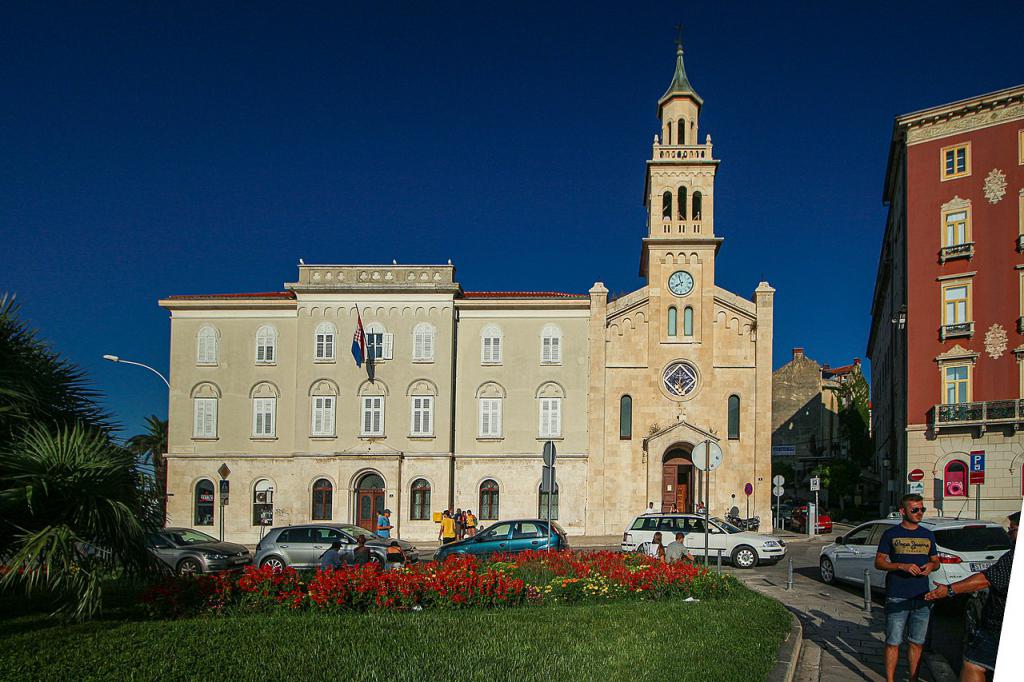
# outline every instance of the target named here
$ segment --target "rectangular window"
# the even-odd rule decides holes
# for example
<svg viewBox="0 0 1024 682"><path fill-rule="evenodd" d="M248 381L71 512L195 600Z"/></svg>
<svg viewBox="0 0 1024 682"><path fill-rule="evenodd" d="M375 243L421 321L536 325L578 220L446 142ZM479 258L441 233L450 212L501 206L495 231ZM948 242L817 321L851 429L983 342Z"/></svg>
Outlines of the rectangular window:
<svg viewBox="0 0 1024 682"><path fill-rule="evenodd" d="M428 396L413 396L412 401L411 430L411 435L416 436L433 436L433 421L432 417L433 403L433 398Z"/></svg>
<svg viewBox="0 0 1024 682"><path fill-rule="evenodd" d="M970 143L964 143L943 148L941 151L942 171L942 180L964 177L971 174L970 159Z"/></svg>
<svg viewBox="0 0 1024 682"><path fill-rule="evenodd" d="M333 360L335 356L334 351L334 341L335 337L333 333L316 333L315 356L315 360Z"/></svg>
<svg viewBox="0 0 1024 682"><path fill-rule="evenodd" d="M275 434L275 416L276 398L255 398L253 401L253 437L273 437Z"/></svg>
<svg viewBox="0 0 1024 682"><path fill-rule="evenodd" d="M313 402L311 432L312 436L333 436L335 425L335 402L336 398L332 396L313 396Z"/></svg>
<svg viewBox="0 0 1024 682"><path fill-rule="evenodd" d="M373 360L378 359L383 359L384 355L383 350L383 340L384 334L382 333L372 332L374 333L367 333L366 336L367 354L369 359Z"/></svg>
<svg viewBox="0 0 1024 682"><path fill-rule="evenodd" d="M383 406L384 400L384 396L366 396L362 398L361 436L384 436L384 411Z"/></svg>
<svg viewBox="0 0 1024 682"><path fill-rule="evenodd" d="M487 336L482 338L482 364L497 364L501 362L501 336Z"/></svg>
<svg viewBox="0 0 1024 682"><path fill-rule="evenodd" d="M540 401L540 420L539 433L541 438L561 437L561 413L560 409L561 403L561 398L542 398Z"/></svg>
<svg viewBox="0 0 1024 682"><path fill-rule="evenodd" d="M480 401L480 418L479 431L480 437L489 438L487 437L496 438L501 437L502 405L502 400L499 398L482 398Z"/></svg>
<svg viewBox="0 0 1024 682"><path fill-rule="evenodd" d="M217 398L196 398L194 401L194 428L193 437L198 438L215 438L217 434Z"/></svg>
<svg viewBox="0 0 1024 682"><path fill-rule="evenodd" d="M1018 155L1019 161L1017 162L1021 165L1024 165L1024 129L1018 130Z"/></svg>
<svg viewBox="0 0 1024 682"><path fill-rule="evenodd" d="M943 292L944 303L943 314L943 325L963 324L970 321L970 301L969 297L970 283L958 283L944 287Z"/></svg>
<svg viewBox="0 0 1024 682"><path fill-rule="evenodd" d="M561 361L560 344L561 338L558 336L544 336L542 339L542 363L547 364L559 364Z"/></svg>
<svg viewBox="0 0 1024 682"><path fill-rule="evenodd" d="M969 365L959 365L955 366L946 366L943 371L944 387L944 402L947 404L963 403L970 402L970 387L969 382L970 370Z"/></svg>
<svg viewBox="0 0 1024 682"><path fill-rule="evenodd" d="M970 242L968 213L965 209L945 214L945 223L944 246L954 246Z"/></svg>

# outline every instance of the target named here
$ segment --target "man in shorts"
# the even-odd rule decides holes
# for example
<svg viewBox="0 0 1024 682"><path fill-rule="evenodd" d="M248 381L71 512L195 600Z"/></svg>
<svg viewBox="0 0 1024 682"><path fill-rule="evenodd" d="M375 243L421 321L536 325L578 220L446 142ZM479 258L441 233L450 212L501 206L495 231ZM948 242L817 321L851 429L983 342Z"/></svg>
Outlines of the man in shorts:
<svg viewBox="0 0 1024 682"><path fill-rule="evenodd" d="M987 671L994 671L995 667L1014 556L1015 547L1021 512L1015 512L1008 517L1009 523L1008 535L1014 544L992 567L949 585L939 584L936 589L925 595L925 600L932 601L989 588L989 595L982 610L977 631L972 635L965 648L960 678L961 682L984 682Z"/></svg>
<svg viewBox="0 0 1024 682"><path fill-rule="evenodd" d="M894 682L895 671L899 656L899 648L905 637L908 643L909 681L914 682L918 679L923 645L926 638L931 605L923 598L929 591L929 574L940 566L934 534L919 525L926 510L921 495L909 494L903 496L900 507L903 518L902 522L886 530L880 539L874 564L876 569L886 571L886 631L885 662L887 682Z"/></svg>

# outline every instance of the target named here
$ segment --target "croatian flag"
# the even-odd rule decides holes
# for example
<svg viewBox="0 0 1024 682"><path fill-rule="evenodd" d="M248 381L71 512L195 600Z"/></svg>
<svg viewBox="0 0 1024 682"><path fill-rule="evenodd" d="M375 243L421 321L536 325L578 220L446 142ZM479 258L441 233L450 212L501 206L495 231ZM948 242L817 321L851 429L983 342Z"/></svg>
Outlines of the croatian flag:
<svg viewBox="0 0 1024 682"><path fill-rule="evenodd" d="M360 315L357 308L357 327L355 331L351 348L352 354L358 367L361 367L367 356L366 347L366 340Z"/></svg>

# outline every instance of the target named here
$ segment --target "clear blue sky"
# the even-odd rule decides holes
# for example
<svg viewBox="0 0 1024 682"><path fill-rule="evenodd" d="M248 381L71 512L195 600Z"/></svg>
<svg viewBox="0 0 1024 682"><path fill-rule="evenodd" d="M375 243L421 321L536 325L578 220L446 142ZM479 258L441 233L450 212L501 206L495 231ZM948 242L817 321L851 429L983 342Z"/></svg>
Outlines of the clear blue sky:
<svg viewBox="0 0 1024 682"><path fill-rule="evenodd" d="M132 433L149 413L167 414L164 386L144 370L102 362L108 352L167 369L169 322L156 300L170 294L276 290L296 277L296 263L453 262L465 289L536 289L584 292L599 279L615 294L638 288L644 166L657 125L655 104L673 75L675 24L684 21L687 74L702 97L701 138L710 131L721 163L716 186L716 232L725 238L717 267L718 284L748 297L762 277L776 287L775 366L798 344L819 361L841 364L865 353L871 294L885 211L879 201L893 116L1024 82L1020 40L1022 3L588 3L506 3L488 10L489 3L100 3L4 3L0 10L0 231L0 290L16 291L25 316L54 347L87 370L117 419Z"/></svg>

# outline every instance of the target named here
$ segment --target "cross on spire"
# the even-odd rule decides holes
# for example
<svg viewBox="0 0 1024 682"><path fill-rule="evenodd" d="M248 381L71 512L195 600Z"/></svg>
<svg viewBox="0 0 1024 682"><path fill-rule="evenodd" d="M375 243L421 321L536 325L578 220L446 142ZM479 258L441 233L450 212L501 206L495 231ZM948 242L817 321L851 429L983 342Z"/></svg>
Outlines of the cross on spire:
<svg viewBox="0 0 1024 682"><path fill-rule="evenodd" d="M682 42L683 26L682 22L676 25L677 35L676 43L677 49L681 50L683 41Z"/></svg>

